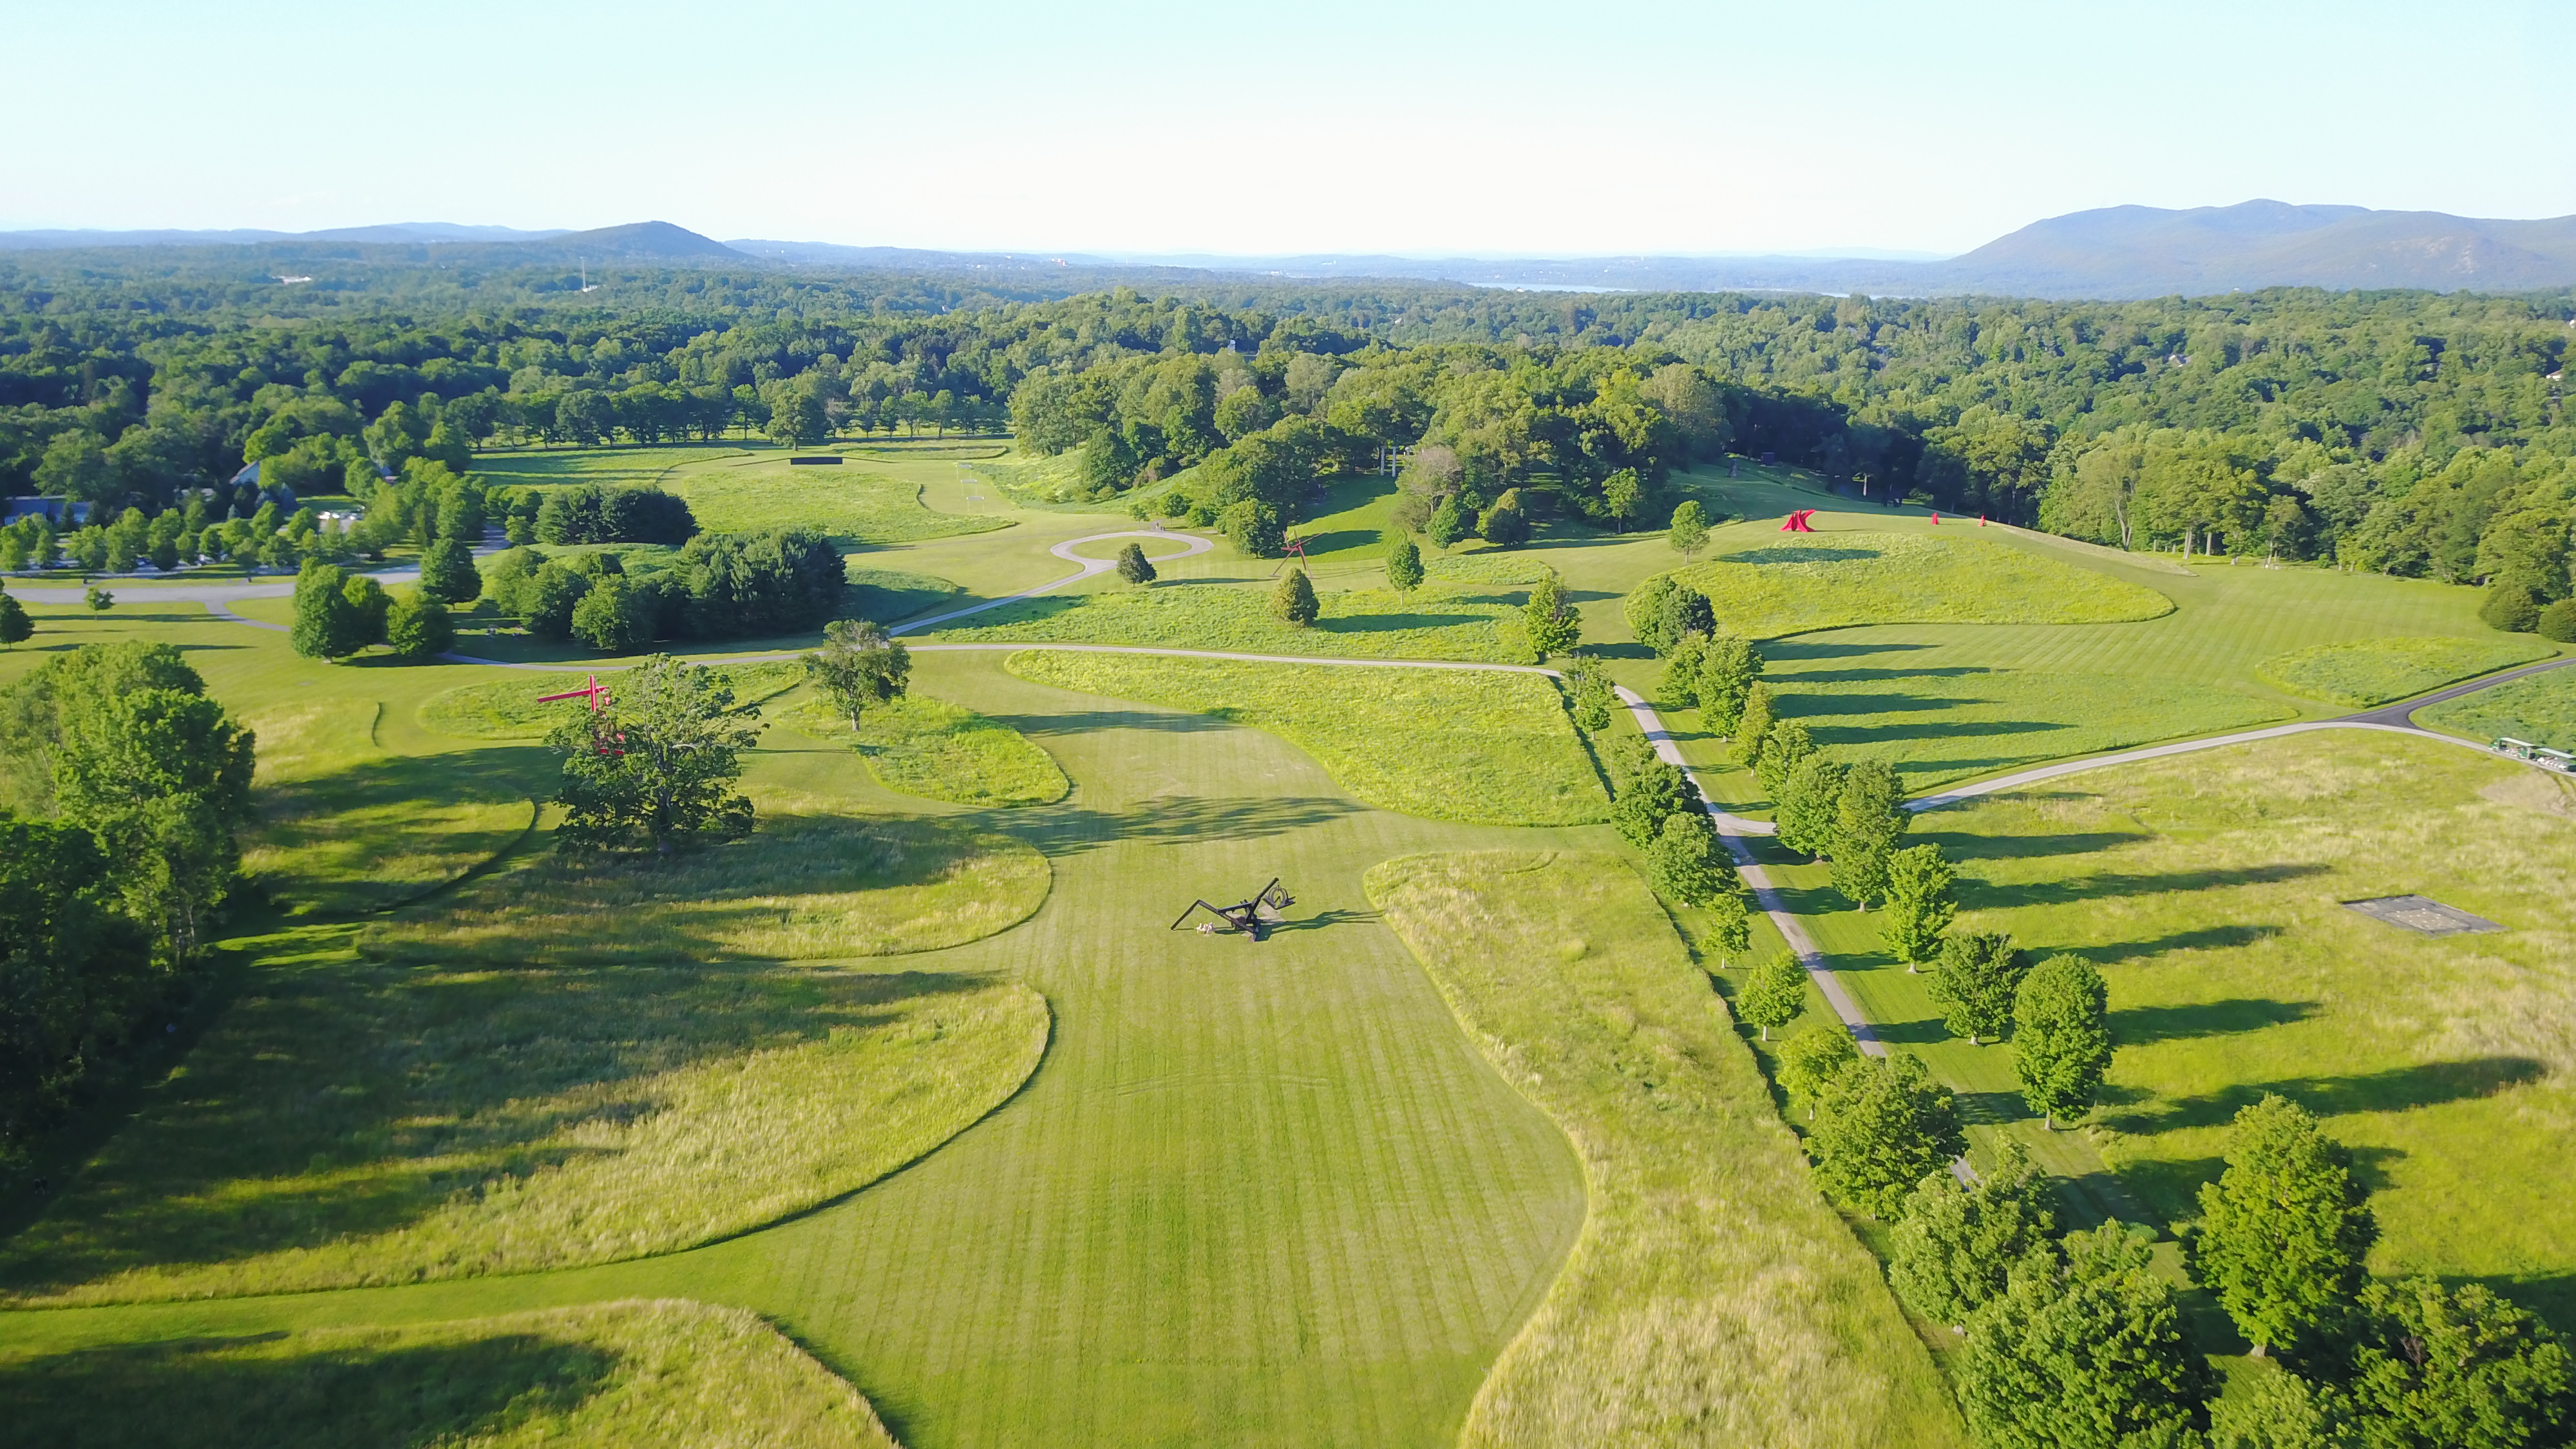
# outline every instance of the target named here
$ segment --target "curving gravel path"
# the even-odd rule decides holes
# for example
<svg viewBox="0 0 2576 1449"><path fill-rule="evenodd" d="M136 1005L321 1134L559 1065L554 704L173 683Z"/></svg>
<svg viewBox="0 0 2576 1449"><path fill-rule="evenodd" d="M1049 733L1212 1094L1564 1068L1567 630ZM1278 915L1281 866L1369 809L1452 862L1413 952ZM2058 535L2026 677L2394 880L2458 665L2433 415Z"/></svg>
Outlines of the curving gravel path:
<svg viewBox="0 0 2576 1449"><path fill-rule="evenodd" d="M888 630L889 635L911 633L1090 579L1115 568L1117 561L1086 558L1072 551L1077 545L1111 539L1144 538L1178 541L1186 545L1180 552L1158 556L1148 561L1164 561L1196 556L1211 551L1214 545L1211 539L1159 529L1106 532L1067 540L1051 546L1048 552L1079 567L1076 573L1006 596L953 611L905 623Z"/></svg>

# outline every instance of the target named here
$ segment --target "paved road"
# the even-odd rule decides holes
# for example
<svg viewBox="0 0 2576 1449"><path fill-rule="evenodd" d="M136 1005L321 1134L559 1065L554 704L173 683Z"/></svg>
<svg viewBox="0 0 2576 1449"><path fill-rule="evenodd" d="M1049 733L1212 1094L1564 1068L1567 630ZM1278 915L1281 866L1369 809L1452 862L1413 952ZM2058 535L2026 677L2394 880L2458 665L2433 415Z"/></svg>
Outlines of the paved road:
<svg viewBox="0 0 2576 1449"><path fill-rule="evenodd" d="M2414 726L2406 720L2415 710L2530 674L2576 664L2576 658L2551 661L2453 687L2430 696L2337 719L2282 725L2036 767L1907 802L1908 810L1923 811L2083 771L2318 730L2360 729L2413 735L2491 753L2471 742ZM1817 984L1823 996L1866 1053L1885 1056L1887 1048L1753 856L1748 838L1775 833L1773 824L1741 817L1709 804L1703 804L1756 901ZM1030 642L918 643L908 647L925 653L1037 649L1360 668L1392 668L1527 673L1562 679L1561 672L1539 666L1453 661L1326 658L1145 646ZM1188 557L1210 551L1211 541L1184 534L1136 530L1092 535L1055 544L1049 552L1080 566L1077 573L1006 597L908 623L891 632L912 632L1091 578L1116 565L1070 552L1076 545L1116 538L1168 538L1194 545L1165 558ZM1622 686L1615 692L1660 756L1697 782L1661 717L1645 699ZM233 621L282 632L282 626L245 618L225 607L230 598L284 596L289 586L203 600L211 612ZM451 661L538 672L562 672L566 663L513 663L451 652ZM793 652L738 656L721 662L764 662L798 657Z"/></svg>

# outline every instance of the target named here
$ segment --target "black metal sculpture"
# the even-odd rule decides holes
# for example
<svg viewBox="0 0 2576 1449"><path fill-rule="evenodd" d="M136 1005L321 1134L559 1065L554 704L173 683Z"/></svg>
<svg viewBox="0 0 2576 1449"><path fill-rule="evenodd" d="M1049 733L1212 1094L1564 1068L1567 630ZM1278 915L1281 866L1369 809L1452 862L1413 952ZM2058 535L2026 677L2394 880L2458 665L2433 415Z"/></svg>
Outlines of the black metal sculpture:
<svg viewBox="0 0 2576 1449"><path fill-rule="evenodd" d="M1270 923L1279 919L1279 912L1294 904L1294 898L1282 889L1279 879L1275 879L1249 899L1230 905L1219 906L1202 899L1194 901L1171 925L1173 930L1188 922L1192 914L1203 910L1214 916L1215 920L1200 923L1197 928L1203 934L1226 932L1239 933L1256 942L1265 936Z"/></svg>

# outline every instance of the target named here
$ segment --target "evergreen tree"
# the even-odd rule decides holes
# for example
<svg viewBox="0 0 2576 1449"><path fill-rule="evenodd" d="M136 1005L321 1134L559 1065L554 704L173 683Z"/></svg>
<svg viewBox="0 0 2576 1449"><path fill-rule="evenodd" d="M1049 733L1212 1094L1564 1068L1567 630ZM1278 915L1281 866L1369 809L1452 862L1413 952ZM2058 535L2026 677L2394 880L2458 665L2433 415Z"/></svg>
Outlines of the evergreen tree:
<svg viewBox="0 0 2576 1449"><path fill-rule="evenodd" d="M1885 889L1886 910L1881 923L1881 939L1895 957L1905 962L1910 975L1939 952L1943 936L1956 914L1955 873L1936 845L1928 843L1897 851L1890 855Z"/></svg>
<svg viewBox="0 0 2576 1449"><path fill-rule="evenodd" d="M1757 965L1748 976L1735 1004L1738 1017L1761 1030L1762 1040L1769 1041L1772 1028L1787 1026L1805 1010L1809 976L1794 952L1784 950Z"/></svg>
<svg viewBox="0 0 2576 1449"><path fill-rule="evenodd" d="M854 731L860 727L865 709L901 697L908 688L910 662L909 651L872 622L837 619L826 626L824 647L800 657L807 677L850 721Z"/></svg>
<svg viewBox="0 0 2576 1449"><path fill-rule="evenodd" d="M2107 988L2097 969L2081 957L2063 953L2042 962L2023 979L2015 995L2013 1039L2016 1071L2026 1105L2043 1115L2045 1128L2053 1130L2056 1116L2078 1117L2091 1110L2112 1057L2113 1046L2107 1021Z"/></svg>
<svg viewBox="0 0 2576 1449"><path fill-rule="evenodd" d="M2015 999L2025 968L2023 955L2007 932L1970 932L1945 939L1939 965L1927 984L1927 993L1942 1012L1947 1029L1977 1045L1985 1038L1999 1039L2010 1022Z"/></svg>
<svg viewBox="0 0 2576 1449"><path fill-rule="evenodd" d="M1301 628L1311 625L1319 615L1319 601L1303 568L1292 568L1284 575L1275 588L1270 603L1270 612L1276 618Z"/></svg>
<svg viewBox="0 0 2576 1449"><path fill-rule="evenodd" d="M1709 530L1705 512L1698 500L1689 500L1680 504L1673 513L1668 533L1668 544L1686 560L1707 544Z"/></svg>
<svg viewBox="0 0 2576 1449"><path fill-rule="evenodd" d="M1464 509L1455 495L1443 498L1433 511L1424 529L1425 537L1437 548L1444 552L1471 532L1474 525L1473 515Z"/></svg>
<svg viewBox="0 0 2576 1449"><path fill-rule="evenodd" d="M1649 883L1658 895L1682 905L1703 907L1723 894L1722 876L1730 874L1720 862L1714 832L1704 813L1681 809L1667 816L1646 852Z"/></svg>
<svg viewBox="0 0 2576 1449"><path fill-rule="evenodd" d="M2363 1440L2373 1449L2503 1449L2566 1444L2576 1421L2576 1370L2564 1341L2533 1315L2474 1282L2448 1291L2435 1279L2418 1277L2399 1283L2374 1283L2361 1294L2360 1309L2367 1327L2352 1350L2352 1399Z"/></svg>
<svg viewBox="0 0 2576 1449"><path fill-rule="evenodd" d="M1902 807L1902 792L1892 768L1882 761L1865 761L1851 767L1844 777L1836 804L1830 849L1835 889L1865 912L1871 899L1886 894L1890 860L1912 817Z"/></svg>
<svg viewBox="0 0 2576 1449"><path fill-rule="evenodd" d="M1998 1139L1993 1167L1966 1188L1947 1169L1927 1175L1907 1200L1903 1217L1890 1236L1889 1283L1908 1306L1931 1322L1963 1328L1972 1313L2005 1291L2011 1269L2032 1252L2047 1247L2056 1225L2050 1202L2054 1193L2018 1143L2008 1137Z"/></svg>
<svg viewBox="0 0 2576 1449"><path fill-rule="evenodd" d="M440 603L462 603L476 598L482 590L482 579L472 559L470 549L464 537L443 537L432 544L423 556L420 573L419 589L423 598Z"/></svg>
<svg viewBox="0 0 2576 1449"><path fill-rule="evenodd" d="M1815 1120L1817 1103L1824 1091L1859 1059L1860 1054L1848 1030L1838 1021L1818 1019L1785 1041L1778 1051L1778 1072L1782 1087L1807 1102L1809 1121Z"/></svg>
<svg viewBox="0 0 2576 1449"><path fill-rule="evenodd" d="M1757 680L1749 688L1734 737L1736 758L1739 764L1759 777L1763 750L1776 723L1769 686Z"/></svg>
<svg viewBox="0 0 2576 1449"><path fill-rule="evenodd" d="M1805 724L1791 720L1780 720L1771 725L1768 737L1763 742L1755 774L1767 797L1777 806L1785 804L1788 785L1799 767L1816 752L1810 734Z"/></svg>
<svg viewBox="0 0 2576 1449"><path fill-rule="evenodd" d="M2148 1238L2115 1221L2065 1238L2060 1252L2033 1253L2014 1268L2004 1291L1971 1316L1956 1383L1972 1436L1987 1449L2123 1449L2188 1445L2216 1385L2210 1369L2186 1339L2174 1290L2154 1271Z"/></svg>
<svg viewBox="0 0 2576 1449"><path fill-rule="evenodd" d="M1684 586L1676 595L1673 605L1673 620L1682 637L1712 638L1717 633L1711 601L1706 595Z"/></svg>
<svg viewBox="0 0 2576 1449"><path fill-rule="evenodd" d="M445 653L453 646L454 632L452 617L445 605L433 599L416 598L396 601L388 611L385 640L394 655L407 661L419 661Z"/></svg>
<svg viewBox="0 0 2576 1449"><path fill-rule="evenodd" d="M658 655L627 672L605 709L568 718L547 741L562 755L563 779L554 801L567 811L556 838L564 850L612 849L644 844L663 857L690 839L737 839L753 829L753 804L732 788L740 773L739 753L757 740L757 706L737 708L729 674Z"/></svg>
<svg viewBox="0 0 2576 1449"><path fill-rule="evenodd" d="M1541 661L1571 651L1580 638L1580 620L1557 575L1552 572L1531 588L1523 612L1531 647Z"/></svg>
<svg viewBox="0 0 2576 1449"><path fill-rule="evenodd" d="M2363 1186L2353 1178L2345 1149L2322 1133L2312 1114L2277 1094L2240 1110L2234 1119L2220 1179L2200 1188L2201 1225L2186 1242L2194 1273L2219 1301L2259 1356L2273 1348L2313 1348L2333 1330L2339 1312L2365 1282L2364 1260L2378 1232Z"/></svg>
<svg viewBox="0 0 2576 1449"><path fill-rule="evenodd" d="M1815 858L1829 854L1835 847L1837 811L1850 767L1817 754L1809 754L1791 770L1775 807L1776 837L1784 848ZM1804 740L1804 726L1784 724L1778 729L1798 731L1789 748Z"/></svg>
<svg viewBox="0 0 2576 1449"><path fill-rule="evenodd" d="M1129 584L1150 585L1158 576L1156 569L1146 557L1139 543L1131 540L1121 550L1117 559L1116 573Z"/></svg>
<svg viewBox="0 0 2576 1449"><path fill-rule="evenodd" d="M1390 547L1385 566L1388 583L1398 594L1408 594L1423 582L1425 574L1419 547L1409 538L1399 540Z"/></svg>
<svg viewBox="0 0 2576 1449"><path fill-rule="evenodd" d="M1827 1084L1817 1098L1818 1120L1809 1139L1820 1182L1830 1196L1847 1207L1884 1219L1900 1213L1906 1195L1931 1172L1944 1169L1964 1148L1951 1091L1933 1082L1921 1061L1910 1055L1862 1056Z"/></svg>

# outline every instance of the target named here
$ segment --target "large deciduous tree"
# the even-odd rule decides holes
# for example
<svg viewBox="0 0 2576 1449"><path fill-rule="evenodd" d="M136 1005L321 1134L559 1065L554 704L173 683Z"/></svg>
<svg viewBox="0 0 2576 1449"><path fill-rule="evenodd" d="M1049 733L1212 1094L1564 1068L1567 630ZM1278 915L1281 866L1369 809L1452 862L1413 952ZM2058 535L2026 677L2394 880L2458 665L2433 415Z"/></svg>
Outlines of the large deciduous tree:
<svg viewBox="0 0 2576 1449"><path fill-rule="evenodd" d="M1957 1383L1962 1408L1977 1441L1989 1449L2125 1449L2189 1445L2215 1385L2211 1371L2187 1339L2174 1289L2154 1271L2150 1240L2115 1221L2065 1238L2061 1251L2028 1255L2011 1273L2005 1290L1970 1317Z"/></svg>
<svg viewBox="0 0 2576 1449"><path fill-rule="evenodd" d="M1912 819L1902 806L1902 790L1891 767L1881 760L1856 763L1844 777L1836 803L1830 846L1835 889L1865 912L1871 899L1886 894L1891 857Z"/></svg>
<svg viewBox="0 0 2576 1449"><path fill-rule="evenodd" d="M1972 1046L1988 1039L1999 1039L2011 1022L2016 994L2026 968L2023 955L2008 932L1969 932L1944 940L1939 963L1926 987L1951 1033L1967 1038Z"/></svg>
<svg viewBox="0 0 2576 1449"><path fill-rule="evenodd" d="M2102 977L2089 961L2069 953L2045 959L2022 980L2015 997L2013 1041L2016 1073L2026 1105L2043 1115L2044 1126L2052 1131L2058 1116L2078 1117L2091 1110L2111 1060L2113 1047L2107 1016L2107 989Z"/></svg>
<svg viewBox="0 0 2576 1449"><path fill-rule="evenodd" d="M1886 907L1880 924L1881 939L1895 957L1906 964L1909 975L1937 957L1944 935L1956 915L1955 873L1936 845L1927 843L1894 852L1889 858L1885 889Z"/></svg>
<svg viewBox="0 0 2576 1449"><path fill-rule="evenodd" d="M1572 651L1580 637L1580 620L1558 576L1553 572L1531 587L1523 612L1530 645L1541 661Z"/></svg>
<svg viewBox="0 0 2576 1449"><path fill-rule="evenodd" d="M1999 1138L1993 1165L1966 1187L1947 1169L1927 1175L1907 1200L1903 1216L1892 1233L1888 1270L1891 1285L1908 1306L1932 1322L1963 1328L1971 1314L2005 1290L2010 1272L2028 1254L2047 1245L2056 1225L2050 1202L2054 1192L2017 1142Z"/></svg>
<svg viewBox="0 0 2576 1449"><path fill-rule="evenodd" d="M1883 1219L1897 1216L1908 1193L1933 1171L1942 1169L1964 1149L1951 1092L1933 1081L1920 1059L1902 1053L1894 1056L1861 1056L1826 1085L1817 1097L1818 1120L1809 1139L1819 1178L1829 1195L1842 1204Z"/></svg>
<svg viewBox="0 0 2576 1449"><path fill-rule="evenodd" d="M2576 1421L2576 1363L2563 1340L2530 1313L2473 1282L2448 1290L2437 1280L2419 1277L2396 1283L2374 1283L2360 1294L2360 1315L2366 1324L2351 1352L2352 1407L2368 1449L2508 1449L2565 1444Z"/></svg>
<svg viewBox="0 0 2576 1449"><path fill-rule="evenodd" d="M2322 1341L2336 1325L2337 1316L2364 1283L2366 1254L2377 1235L2376 1222L2343 1148L2323 1133L2312 1114L2284 1097L2269 1095L2238 1112L2230 1133L2222 1176L2200 1189L2201 1223L2187 1243L2194 1271L2260 1355L2273 1348L2308 1349Z"/></svg>
<svg viewBox="0 0 2576 1449"><path fill-rule="evenodd" d="M621 677L605 709L566 720L548 739L562 757L562 781L554 801L567 811L557 841L573 851L647 846L663 857L689 841L740 838L753 828L753 805L732 788L741 771L739 753L758 739L757 707L737 709L730 679L724 672L656 655Z"/></svg>
<svg viewBox="0 0 2576 1449"><path fill-rule="evenodd" d="M903 696L908 686L910 663L909 651L872 622L839 619L826 626L824 647L801 656L807 676L848 719L857 730L865 710Z"/></svg>
<svg viewBox="0 0 2576 1449"><path fill-rule="evenodd" d="M1748 976L1735 1004L1738 1016L1758 1028L1767 1043L1774 1028L1785 1028L1805 1010L1808 986L1807 971L1794 953L1785 949L1757 965Z"/></svg>

